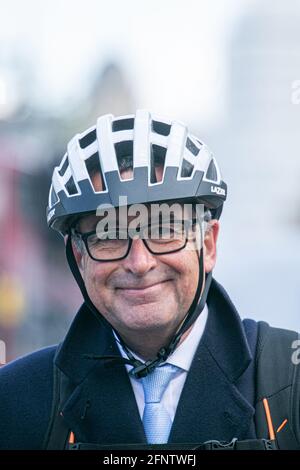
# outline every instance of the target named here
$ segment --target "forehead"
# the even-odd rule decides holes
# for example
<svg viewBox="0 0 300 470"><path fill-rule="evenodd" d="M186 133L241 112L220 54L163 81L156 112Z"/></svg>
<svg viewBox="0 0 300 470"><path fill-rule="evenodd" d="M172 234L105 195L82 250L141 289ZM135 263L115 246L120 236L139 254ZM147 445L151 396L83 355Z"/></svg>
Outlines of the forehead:
<svg viewBox="0 0 300 470"><path fill-rule="evenodd" d="M139 204L117 208L102 209L100 213L102 215L89 214L80 218L77 222L77 228L81 231L93 230L99 221L105 217L107 221L115 221L118 223L120 220L129 222L137 217L145 223L156 222L161 219L166 220L173 218L177 220L189 219L194 213L194 208L192 204L186 204L176 201L161 202L143 204Z"/></svg>

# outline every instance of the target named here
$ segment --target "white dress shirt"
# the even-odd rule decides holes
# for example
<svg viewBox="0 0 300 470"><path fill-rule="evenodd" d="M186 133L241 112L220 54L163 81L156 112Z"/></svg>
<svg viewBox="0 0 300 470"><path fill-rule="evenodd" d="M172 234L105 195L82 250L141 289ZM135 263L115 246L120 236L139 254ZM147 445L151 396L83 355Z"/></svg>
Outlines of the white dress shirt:
<svg viewBox="0 0 300 470"><path fill-rule="evenodd" d="M194 356L204 331L208 315L208 309L206 304L203 310L195 322L189 334L168 358L166 363L172 364L180 368L180 370L168 385L164 393L161 401L163 405L168 412L173 423L176 410L181 393ZM132 385L141 419L142 419L145 404L143 387L140 379L138 379L130 375L130 380ZM117 339L117 344L123 357L129 359L118 340ZM132 365L126 365L128 372L132 369ZM142 359L131 351L132 354L138 359L144 362Z"/></svg>

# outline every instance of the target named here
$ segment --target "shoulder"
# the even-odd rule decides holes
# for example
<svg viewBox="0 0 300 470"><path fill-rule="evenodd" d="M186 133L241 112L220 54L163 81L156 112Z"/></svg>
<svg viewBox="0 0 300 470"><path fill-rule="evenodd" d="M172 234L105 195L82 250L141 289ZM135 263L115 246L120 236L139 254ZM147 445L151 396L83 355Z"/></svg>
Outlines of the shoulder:
<svg viewBox="0 0 300 470"><path fill-rule="evenodd" d="M251 319L244 319L242 322L248 341L253 342L253 338L257 337L257 354L260 356L266 349L271 347L276 348L275 354L281 355L283 351L290 351L300 346L299 339L300 337L298 332L284 328L275 327L270 325L264 321L259 321L257 322Z"/></svg>
<svg viewBox="0 0 300 470"><path fill-rule="evenodd" d="M300 345L298 332L286 329L274 327L265 322L259 322L259 330L257 350L257 362L262 366L269 365L269 373L276 373L276 381L284 385L285 383L292 383L295 379L297 375L300 382L300 370L297 366L299 362L297 358L299 355L299 347ZM275 370L270 366L276 364Z"/></svg>
<svg viewBox="0 0 300 470"><path fill-rule="evenodd" d="M264 321L260 321L256 322L253 320L245 319L243 321L243 325L246 332L247 336L253 334L254 331L257 330L257 354L260 355L267 349L271 347L276 349L275 354L281 355L284 350L289 351L294 348L299 344L297 340L299 340L299 333L295 331L284 328L275 327L270 325Z"/></svg>
<svg viewBox="0 0 300 470"><path fill-rule="evenodd" d="M0 449L36 449L41 448L44 436L46 431L51 410L53 381L53 360L57 347L53 346L40 350L16 360L1 368L0 373Z"/></svg>

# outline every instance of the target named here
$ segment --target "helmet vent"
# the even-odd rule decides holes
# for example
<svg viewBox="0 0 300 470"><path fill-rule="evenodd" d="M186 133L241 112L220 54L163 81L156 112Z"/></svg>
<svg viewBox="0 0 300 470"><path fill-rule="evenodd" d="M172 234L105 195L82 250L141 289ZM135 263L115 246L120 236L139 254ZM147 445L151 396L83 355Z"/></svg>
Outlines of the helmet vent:
<svg viewBox="0 0 300 470"><path fill-rule="evenodd" d="M122 172L129 171L133 171L133 143L132 139L127 141L119 142L114 144L115 149L117 158L118 166L120 174L121 179L130 179L130 177L122 177Z"/></svg>
<svg viewBox="0 0 300 470"><path fill-rule="evenodd" d="M195 156L197 156L200 150L192 141L189 137L187 137L186 144L186 148Z"/></svg>
<svg viewBox="0 0 300 470"><path fill-rule="evenodd" d="M152 123L152 131L156 133L164 136L168 136L170 133L171 127L169 124L153 120Z"/></svg>
<svg viewBox="0 0 300 470"><path fill-rule="evenodd" d="M213 159L212 159L207 170L206 175L206 179L213 181L218 181L218 176L216 167Z"/></svg>
<svg viewBox="0 0 300 470"><path fill-rule="evenodd" d="M105 191L106 189L105 183L100 163L99 155L98 151L92 155L92 156L85 160L86 167L90 177L90 179L95 191Z"/></svg>
<svg viewBox="0 0 300 470"><path fill-rule="evenodd" d="M71 176L67 182L65 186L70 196L71 195L78 194L78 191L74 182L74 180L72 176Z"/></svg>
<svg viewBox="0 0 300 470"><path fill-rule="evenodd" d="M134 128L134 118L129 118L125 119L121 119L113 121L112 126L112 131L115 132L125 130L130 130Z"/></svg>
<svg viewBox="0 0 300 470"><path fill-rule="evenodd" d="M79 140L80 147L83 149L87 147L92 144L92 143L96 141L96 131L94 128L94 130L90 132Z"/></svg>
<svg viewBox="0 0 300 470"><path fill-rule="evenodd" d="M160 166L164 169L166 153L167 149L164 147L158 145L152 144L151 147L151 164L150 177L150 181L151 183L155 183L160 181L162 181L157 179L157 177L155 169L156 167Z"/></svg>
<svg viewBox="0 0 300 470"><path fill-rule="evenodd" d="M182 162L181 177L185 178L190 177L193 171L194 167L190 162L185 159L184 158Z"/></svg>
<svg viewBox="0 0 300 470"><path fill-rule="evenodd" d="M62 176L64 175L69 165L68 155L66 155L65 159L61 167L58 171L59 175Z"/></svg>

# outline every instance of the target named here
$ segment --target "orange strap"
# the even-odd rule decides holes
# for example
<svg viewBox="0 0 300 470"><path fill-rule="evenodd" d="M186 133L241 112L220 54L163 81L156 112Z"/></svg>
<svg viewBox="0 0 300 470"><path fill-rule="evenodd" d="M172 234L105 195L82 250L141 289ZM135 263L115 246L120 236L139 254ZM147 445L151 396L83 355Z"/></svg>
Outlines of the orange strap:
<svg viewBox="0 0 300 470"><path fill-rule="evenodd" d="M71 430L69 437L69 444L74 444L75 442L75 436L73 432Z"/></svg>
<svg viewBox="0 0 300 470"><path fill-rule="evenodd" d="M275 434L272 421L271 415L269 407L268 401L265 397L263 400L263 403L266 415L268 428L269 434L269 439L271 440L275 440Z"/></svg>
<svg viewBox="0 0 300 470"><path fill-rule="evenodd" d="M286 418L278 428L276 432L277 433L279 433L287 423L288 421Z"/></svg>

